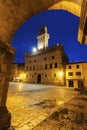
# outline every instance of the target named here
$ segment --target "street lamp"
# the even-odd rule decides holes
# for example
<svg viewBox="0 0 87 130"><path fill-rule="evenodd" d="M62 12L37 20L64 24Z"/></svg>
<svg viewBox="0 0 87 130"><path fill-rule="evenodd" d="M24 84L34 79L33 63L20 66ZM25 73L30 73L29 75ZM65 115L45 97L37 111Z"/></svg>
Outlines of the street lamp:
<svg viewBox="0 0 87 130"><path fill-rule="evenodd" d="M63 71L59 71L59 73L58 73L60 78L62 78L64 74Z"/></svg>
<svg viewBox="0 0 87 130"><path fill-rule="evenodd" d="M61 85L61 87L64 83L64 76L63 78L64 74L63 70L59 70L61 71L58 71L58 75L59 85Z"/></svg>
<svg viewBox="0 0 87 130"><path fill-rule="evenodd" d="M35 47L31 50L34 52L38 51L37 50Z"/></svg>
<svg viewBox="0 0 87 130"><path fill-rule="evenodd" d="M21 73L20 76L21 79L24 80L26 76L26 74L25 73Z"/></svg>

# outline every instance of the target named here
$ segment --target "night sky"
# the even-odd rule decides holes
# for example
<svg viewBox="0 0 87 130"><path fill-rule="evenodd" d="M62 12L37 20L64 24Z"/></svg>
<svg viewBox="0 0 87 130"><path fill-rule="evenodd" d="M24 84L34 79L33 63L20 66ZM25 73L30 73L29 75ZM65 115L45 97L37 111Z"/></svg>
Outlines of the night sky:
<svg viewBox="0 0 87 130"><path fill-rule="evenodd" d="M80 44L77 40L78 31L79 21L79 17L76 16L66 11L58 10L54 10L56 11L46 11L36 15L32 17L23 24L22 25L17 31L14 36L12 42L12 46L17 49L16 50L15 56L16 58L15 62L24 62L24 54L27 52L31 52L33 47L37 47L37 39L36 37L39 32L40 28L45 25L46 25L48 29L48 33L50 34L49 45L49 46L54 45L61 42L63 44L66 54L68 55L69 61L70 62L74 61L77 62L87 61L87 45L83 44Z"/></svg>

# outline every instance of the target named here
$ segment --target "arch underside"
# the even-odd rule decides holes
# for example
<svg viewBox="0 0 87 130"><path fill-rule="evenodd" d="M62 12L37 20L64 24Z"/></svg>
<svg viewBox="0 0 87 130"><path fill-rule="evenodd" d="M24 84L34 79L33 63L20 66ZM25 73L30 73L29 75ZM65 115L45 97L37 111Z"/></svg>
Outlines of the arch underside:
<svg viewBox="0 0 87 130"><path fill-rule="evenodd" d="M14 0L16 1L11 0L7 1L1 0L0 3L0 40L1 40L6 43L10 43L14 34L19 27L29 18L33 16L38 13L42 12L43 11L55 9L59 9L66 10L72 13L77 16L80 16L81 6L81 1L83 0Z"/></svg>
<svg viewBox="0 0 87 130"><path fill-rule="evenodd" d="M57 9L61 10L65 10L79 17L80 17L81 7L81 6L76 3L67 1L62 1L60 2L55 4L49 8L49 10L53 10L54 9L59 10Z"/></svg>

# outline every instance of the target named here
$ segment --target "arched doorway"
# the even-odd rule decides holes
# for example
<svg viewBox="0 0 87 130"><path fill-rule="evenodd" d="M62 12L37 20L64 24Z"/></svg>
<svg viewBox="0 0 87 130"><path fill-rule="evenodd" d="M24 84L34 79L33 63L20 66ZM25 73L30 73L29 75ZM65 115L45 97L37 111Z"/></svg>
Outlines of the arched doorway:
<svg viewBox="0 0 87 130"><path fill-rule="evenodd" d="M37 83L41 83L41 74L38 74L37 77Z"/></svg>

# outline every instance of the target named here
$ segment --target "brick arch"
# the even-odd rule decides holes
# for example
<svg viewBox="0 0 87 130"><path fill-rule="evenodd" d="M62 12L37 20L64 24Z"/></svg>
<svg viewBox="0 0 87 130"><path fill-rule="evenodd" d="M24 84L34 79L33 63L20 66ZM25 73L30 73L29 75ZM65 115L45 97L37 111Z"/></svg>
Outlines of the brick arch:
<svg viewBox="0 0 87 130"><path fill-rule="evenodd" d="M66 10L78 16L80 16L81 2L83 0L13 0L15 1L11 0L8 1L2 0L0 2L0 40L1 40L6 43L10 43L14 34L19 27L29 18L35 15L36 14L46 10L55 9L61 9Z"/></svg>

